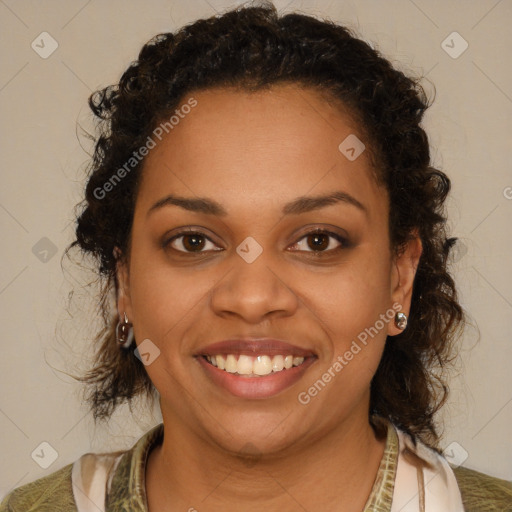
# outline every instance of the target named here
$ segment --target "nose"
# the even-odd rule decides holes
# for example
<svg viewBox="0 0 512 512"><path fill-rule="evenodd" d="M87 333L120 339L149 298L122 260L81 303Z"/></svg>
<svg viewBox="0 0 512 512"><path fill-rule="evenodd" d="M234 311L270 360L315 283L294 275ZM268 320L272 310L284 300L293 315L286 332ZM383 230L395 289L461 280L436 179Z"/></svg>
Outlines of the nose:
<svg viewBox="0 0 512 512"><path fill-rule="evenodd" d="M276 263L272 264L263 252L255 261L249 263L237 254L233 254L231 268L220 282L213 288L211 296L211 306L216 314L220 316L237 316L250 324L258 324L272 316L291 316L296 312L298 305L298 297L293 291L292 286L286 282L286 277L279 270L280 266Z"/></svg>

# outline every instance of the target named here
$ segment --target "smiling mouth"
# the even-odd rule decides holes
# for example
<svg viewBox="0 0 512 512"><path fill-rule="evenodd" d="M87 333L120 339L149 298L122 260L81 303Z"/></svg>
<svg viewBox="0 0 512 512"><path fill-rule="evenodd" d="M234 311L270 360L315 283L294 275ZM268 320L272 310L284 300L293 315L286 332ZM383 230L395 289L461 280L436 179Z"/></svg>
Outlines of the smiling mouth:
<svg viewBox="0 0 512 512"><path fill-rule="evenodd" d="M275 373L284 372L290 368L299 366L303 364L305 360L303 356L281 355L276 355L272 356L264 355L252 356L240 354L241 355L229 354L219 354L217 355L203 355L204 359L210 364L220 370L229 373L243 377L261 377Z"/></svg>

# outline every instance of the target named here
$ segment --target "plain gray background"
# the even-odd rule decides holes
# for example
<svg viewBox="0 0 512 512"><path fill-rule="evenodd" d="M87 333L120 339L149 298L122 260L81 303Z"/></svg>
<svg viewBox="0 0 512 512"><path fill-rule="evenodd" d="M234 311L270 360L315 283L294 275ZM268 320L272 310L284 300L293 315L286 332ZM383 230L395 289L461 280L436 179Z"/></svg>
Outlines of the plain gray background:
<svg viewBox="0 0 512 512"><path fill-rule="evenodd" d="M144 43L157 33L171 31L191 21L234 6L236 2L216 0L164 1L24 1L0 0L1 55L0 102L2 115L0 211L1 244L0 305L2 332L2 358L0 410L1 448L0 497L13 488L59 469L89 451L106 451L128 448L144 432L161 420L158 412L120 410L108 425L96 427L80 402L80 386L67 374L87 366L88 348L97 326L93 288L81 288L91 276L64 260L61 269L61 255L73 237L73 208L80 199L91 144L77 127L77 121L87 130L94 129L86 100L92 91L116 81ZM454 190L448 203L452 232L462 243L455 255L454 270L463 303L475 325L467 330L461 344L461 358L451 381L452 394L443 414L445 425L443 446L450 461L503 478L512 479L512 446L510 432L512 421L512 275L511 270L512 170L510 157L512 125L512 73L510 64L512 4L506 0L458 1L427 0L301 1L275 1L281 11L297 10L329 18L353 29L404 71L425 76L436 85L437 96L423 123L430 137L434 163L451 177ZM433 86L424 80L425 90L432 96ZM70 290L74 290L73 302L67 303Z"/></svg>

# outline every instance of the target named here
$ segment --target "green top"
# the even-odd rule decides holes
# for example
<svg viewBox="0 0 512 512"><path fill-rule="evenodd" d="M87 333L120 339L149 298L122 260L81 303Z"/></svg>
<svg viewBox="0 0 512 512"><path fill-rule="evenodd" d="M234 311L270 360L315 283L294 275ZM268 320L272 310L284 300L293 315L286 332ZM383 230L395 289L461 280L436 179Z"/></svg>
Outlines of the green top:
<svg viewBox="0 0 512 512"><path fill-rule="evenodd" d="M145 472L148 455L152 448L163 441L163 424L160 424L141 437L129 451L112 453L112 460L118 460L111 480L110 491L106 495L105 512L123 511L138 512L148 512L145 489ZM77 507L74 497L71 477L73 464L69 464L56 472L16 489L6 496L0 506L0 512L82 512ZM512 512L512 482L496 478L462 467L454 468L466 512ZM363 512L390 512L392 502L398 455L398 438L395 429L388 425L385 449L371 493Z"/></svg>

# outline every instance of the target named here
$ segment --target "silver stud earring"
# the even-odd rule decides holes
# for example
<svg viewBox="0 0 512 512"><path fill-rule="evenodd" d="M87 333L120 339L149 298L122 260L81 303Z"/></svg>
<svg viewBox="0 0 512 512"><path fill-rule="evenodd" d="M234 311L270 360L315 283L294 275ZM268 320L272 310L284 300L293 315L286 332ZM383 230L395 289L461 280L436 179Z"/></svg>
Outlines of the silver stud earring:
<svg viewBox="0 0 512 512"><path fill-rule="evenodd" d="M132 323L130 323L125 312L124 313L124 317L123 322L119 321L116 327L116 340L118 345L123 348L128 348L131 344L133 340L133 329Z"/></svg>
<svg viewBox="0 0 512 512"><path fill-rule="evenodd" d="M397 328L403 331L407 326L407 321L408 321L407 317L404 313L400 312L396 312L395 318L394 322Z"/></svg>

